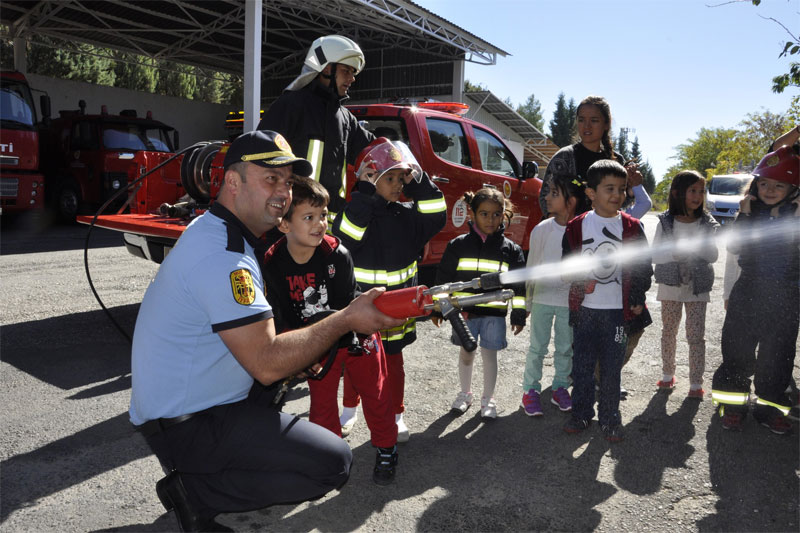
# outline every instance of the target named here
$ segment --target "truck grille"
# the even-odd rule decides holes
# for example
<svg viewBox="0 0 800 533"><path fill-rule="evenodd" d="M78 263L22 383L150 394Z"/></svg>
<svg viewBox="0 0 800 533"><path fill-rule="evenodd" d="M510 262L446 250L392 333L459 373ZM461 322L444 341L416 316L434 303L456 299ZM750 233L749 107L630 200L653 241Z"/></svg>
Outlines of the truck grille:
<svg viewBox="0 0 800 533"><path fill-rule="evenodd" d="M18 190L19 180L16 178L3 178L0 182L0 196L5 197L9 197L16 198L18 195Z"/></svg>
<svg viewBox="0 0 800 533"><path fill-rule="evenodd" d="M0 156L0 165L11 166L18 166L19 162L19 158L15 156L8 156L2 155L4 156Z"/></svg>

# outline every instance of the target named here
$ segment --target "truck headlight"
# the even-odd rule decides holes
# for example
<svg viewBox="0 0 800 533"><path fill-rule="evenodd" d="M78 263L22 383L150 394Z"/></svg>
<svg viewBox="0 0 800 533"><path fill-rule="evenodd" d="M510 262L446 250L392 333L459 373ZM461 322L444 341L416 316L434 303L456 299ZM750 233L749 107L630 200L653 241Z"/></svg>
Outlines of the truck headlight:
<svg viewBox="0 0 800 533"><path fill-rule="evenodd" d="M714 211L715 209L715 204L714 202L710 200L706 200L706 209L709 211Z"/></svg>

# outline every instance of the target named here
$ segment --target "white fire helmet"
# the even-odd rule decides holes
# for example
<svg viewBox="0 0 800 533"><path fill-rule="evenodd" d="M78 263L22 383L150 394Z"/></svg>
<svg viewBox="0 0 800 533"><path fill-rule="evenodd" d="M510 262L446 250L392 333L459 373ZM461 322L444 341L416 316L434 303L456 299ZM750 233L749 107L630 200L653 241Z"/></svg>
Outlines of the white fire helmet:
<svg viewBox="0 0 800 533"><path fill-rule="evenodd" d="M422 176L422 170L416 159L406 144L399 141L391 141L381 136L375 140L360 153L356 161L356 176L360 179L365 175L374 185L388 171L395 169L406 169L416 181L420 183Z"/></svg>
<svg viewBox="0 0 800 533"><path fill-rule="evenodd" d="M328 64L339 63L354 67L356 76L363 69L365 62L364 54L358 44L346 37L338 35L330 35L318 38L314 41L309 49L303 66L300 75L287 86L286 90L298 90L309 84Z"/></svg>

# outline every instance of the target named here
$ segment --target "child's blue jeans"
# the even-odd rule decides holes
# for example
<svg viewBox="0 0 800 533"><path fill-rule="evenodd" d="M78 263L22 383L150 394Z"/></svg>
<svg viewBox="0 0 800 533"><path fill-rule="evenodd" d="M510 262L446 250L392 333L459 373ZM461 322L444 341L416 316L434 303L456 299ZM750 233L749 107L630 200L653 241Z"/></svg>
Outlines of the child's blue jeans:
<svg viewBox="0 0 800 533"><path fill-rule="evenodd" d="M600 384L598 408L598 420L601 425L617 425L621 423L619 408L620 396L620 375L626 349L627 339L625 332L623 309L592 309L581 306L579 310L577 322L574 329L572 417L589 420L594 417L595 384L594 373L595 364L599 361L600 377Z"/></svg>

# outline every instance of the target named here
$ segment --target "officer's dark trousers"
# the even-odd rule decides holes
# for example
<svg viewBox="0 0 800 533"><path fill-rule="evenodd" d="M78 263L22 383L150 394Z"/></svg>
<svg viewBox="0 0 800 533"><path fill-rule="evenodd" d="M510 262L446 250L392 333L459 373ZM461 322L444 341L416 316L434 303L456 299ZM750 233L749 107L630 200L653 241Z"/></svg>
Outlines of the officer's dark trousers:
<svg viewBox="0 0 800 533"><path fill-rule="evenodd" d="M624 317L622 309L593 309L580 306L574 330L573 355L573 392L572 397L573 403L572 416L589 421L594 417L595 389L594 367L599 364L600 386L598 408L598 420L601 425L617 425L622 423L619 410L621 370L626 350L627 337L624 331Z"/></svg>
<svg viewBox="0 0 800 533"><path fill-rule="evenodd" d="M789 387L797 347L798 329L800 322L800 292L797 285L768 283L740 278L732 288L722 332L721 348L723 361L713 376L713 389L728 392L750 393L750 376L754 375L755 394L760 398L789 408L791 403L785 391ZM757 405L753 414L760 422L780 412L773 407ZM746 413L748 407L728 405L725 409Z"/></svg>
<svg viewBox="0 0 800 533"><path fill-rule="evenodd" d="M319 498L333 489L341 487L348 479L352 458L351 450L343 440L326 429L290 414L283 413L270 405L274 393L256 393L257 384L249 398L240 402L215 407L184 422L170 427L147 438L148 443L162 464L179 472L189 495L190 501L204 519L209 519L221 512L243 512L281 503L294 503Z"/></svg>

